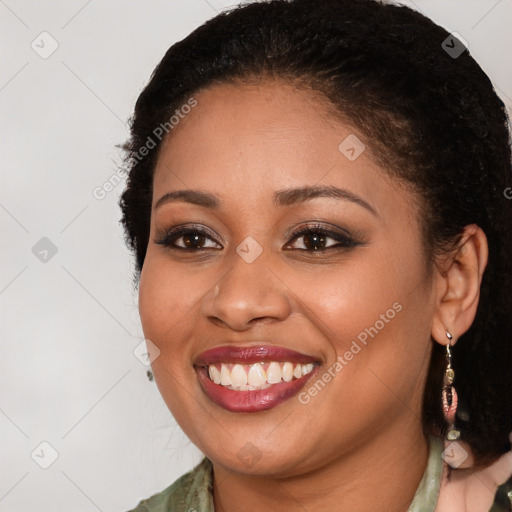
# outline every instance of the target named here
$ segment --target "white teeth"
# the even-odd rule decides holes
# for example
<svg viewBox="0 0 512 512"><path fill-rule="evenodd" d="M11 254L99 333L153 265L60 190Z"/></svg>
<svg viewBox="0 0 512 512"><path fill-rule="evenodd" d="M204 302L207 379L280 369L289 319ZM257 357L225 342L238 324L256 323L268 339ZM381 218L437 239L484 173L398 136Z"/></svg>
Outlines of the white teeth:
<svg viewBox="0 0 512 512"><path fill-rule="evenodd" d="M228 386L231 385L231 377L229 369L223 364L222 363L220 374L221 380L220 384L224 386Z"/></svg>
<svg viewBox="0 0 512 512"><path fill-rule="evenodd" d="M313 364L309 363L311 364L303 364L302 367L302 375L305 375L311 372L313 368Z"/></svg>
<svg viewBox="0 0 512 512"><path fill-rule="evenodd" d="M211 380L216 384L220 384L221 382L221 375L219 371L216 367L215 365L210 365L209 368L209 375Z"/></svg>
<svg viewBox="0 0 512 512"><path fill-rule="evenodd" d="M239 364L235 364L231 372L231 385L234 387L245 386L248 382L247 378L247 374L244 367Z"/></svg>
<svg viewBox="0 0 512 512"><path fill-rule="evenodd" d="M280 362L273 361L268 363L267 369L265 370L266 363L260 362L248 365L227 363L220 363L208 365L208 373L211 381L237 391L264 389L276 384L283 382L289 382L295 378L297 379L310 373L314 367L314 363L303 364L287 362L280 363Z"/></svg>
<svg viewBox="0 0 512 512"><path fill-rule="evenodd" d="M267 382L272 384L279 383L281 380L282 375L281 368L280 364L276 362L271 362L268 367L267 372Z"/></svg>
<svg viewBox="0 0 512 512"><path fill-rule="evenodd" d="M247 381L250 386L258 387L270 381L268 372L265 371L260 362L255 364L251 365L248 373Z"/></svg>
<svg viewBox="0 0 512 512"><path fill-rule="evenodd" d="M285 382L288 382L292 380L293 376L293 364L289 362L285 362L283 365L282 373L282 377Z"/></svg>

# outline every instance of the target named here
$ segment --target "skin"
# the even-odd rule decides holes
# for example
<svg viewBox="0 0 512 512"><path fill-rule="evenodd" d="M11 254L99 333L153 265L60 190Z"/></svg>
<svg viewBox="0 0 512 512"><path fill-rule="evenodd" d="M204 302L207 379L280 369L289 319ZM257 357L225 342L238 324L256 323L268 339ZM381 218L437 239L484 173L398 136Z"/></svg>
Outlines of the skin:
<svg viewBox="0 0 512 512"><path fill-rule="evenodd" d="M488 467L478 470L471 468L452 471L450 475L446 473L441 485L438 501L435 512L474 512L489 511L493 504L497 487L505 482L512 474L512 451L509 451Z"/></svg>
<svg viewBox="0 0 512 512"><path fill-rule="evenodd" d="M277 82L266 82L260 85L217 85L194 94L199 104L180 123L162 147L155 170L150 238L139 286L139 308L145 337L157 345L161 353L151 366L164 401L187 436L213 462L215 511L244 511L250 503L251 512L279 510L371 510L378 501L381 510L406 511L427 465L428 445L421 428L421 405L433 336L438 343L446 343L445 326L449 326L455 341L471 325L477 306L479 285L487 257L485 236L477 226L469 227L458 248L444 258L434 272L428 274L415 197L391 179L371 156L371 142L334 116L322 96ZM206 349L227 344L258 345L260 340L314 356L323 363L319 377L345 353L360 333L373 325L397 302L402 308L307 405L294 397L272 409L256 413L231 413L211 402L201 388L191 361ZM349 191L369 204L374 212L354 202L320 196L297 204L276 207L271 196L277 190L315 185L335 186ZM305 250L307 237L291 238L287 233L292 228L317 223L342 234L347 230L360 245L322 251ZM204 251L186 253L155 242L168 228L187 223L209 231ZM182 201L169 202L155 209L156 202L166 193L186 189L200 190L218 196L222 206L215 210ZM357 159L350 162L337 147L349 134L356 134L367 146ZM235 248L250 235L264 250L251 264L240 257ZM238 455L251 443L252 462ZM337 245L337 239L327 238L325 246ZM183 237L174 242L184 247Z"/></svg>

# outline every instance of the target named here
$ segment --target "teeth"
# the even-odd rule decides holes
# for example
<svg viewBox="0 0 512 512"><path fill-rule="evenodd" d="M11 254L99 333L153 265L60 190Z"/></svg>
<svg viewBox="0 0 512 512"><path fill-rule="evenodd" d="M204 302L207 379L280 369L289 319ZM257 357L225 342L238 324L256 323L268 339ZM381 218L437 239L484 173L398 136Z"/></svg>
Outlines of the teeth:
<svg viewBox="0 0 512 512"><path fill-rule="evenodd" d="M276 362L271 362L267 370L267 382L273 384L278 383L281 381L282 373L280 364Z"/></svg>
<svg viewBox="0 0 512 512"><path fill-rule="evenodd" d="M289 382L295 378L297 379L310 373L314 367L314 363L302 364L296 364L289 362L280 363L280 362L273 361L269 363L260 362L248 365L224 363L211 364L208 368L208 372L210 379L215 383L237 391L264 389L281 382Z"/></svg>
<svg viewBox="0 0 512 512"><path fill-rule="evenodd" d="M305 375L311 372L313 368L313 364L309 363L311 364L306 364L302 365L302 375Z"/></svg>
<svg viewBox="0 0 512 512"><path fill-rule="evenodd" d="M220 384L221 382L221 375L219 371L216 367L215 365L210 365L209 368L209 376L212 381L216 384Z"/></svg>
<svg viewBox="0 0 512 512"><path fill-rule="evenodd" d="M289 362L285 362L283 365L282 375L283 381L287 382L291 381L293 377L293 364Z"/></svg>
<svg viewBox="0 0 512 512"><path fill-rule="evenodd" d="M238 387L247 385L248 381L247 380L247 374L243 366L239 364L235 364L231 372L231 385L234 387Z"/></svg>
<svg viewBox="0 0 512 512"><path fill-rule="evenodd" d="M250 386L256 387L261 386L266 383L269 378L269 373L265 371L260 362L255 364L251 365L249 370L248 375L247 381Z"/></svg>
<svg viewBox="0 0 512 512"><path fill-rule="evenodd" d="M231 384L231 375L229 370L226 365L221 365L221 369L220 374L221 380L220 384L226 386L232 385Z"/></svg>

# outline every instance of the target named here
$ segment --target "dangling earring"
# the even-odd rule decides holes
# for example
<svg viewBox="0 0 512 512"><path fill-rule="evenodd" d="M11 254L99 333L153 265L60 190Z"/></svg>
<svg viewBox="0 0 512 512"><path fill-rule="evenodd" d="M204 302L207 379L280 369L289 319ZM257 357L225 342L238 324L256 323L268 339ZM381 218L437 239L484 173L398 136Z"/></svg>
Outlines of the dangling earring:
<svg viewBox="0 0 512 512"><path fill-rule="evenodd" d="M148 369L146 373L147 376L149 381L153 381L154 379L154 377L151 369Z"/></svg>
<svg viewBox="0 0 512 512"><path fill-rule="evenodd" d="M455 428L455 417L457 409L458 401L457 393L453 384L455 374L451 364L451 343L453 336L446 329L446 335L449 341L446 347L446 352L447 366L445 370L443 381L442 400L443 410L445 418L448 424L447 440L452 441L459 439L460 435L460 431Z"/></svg>

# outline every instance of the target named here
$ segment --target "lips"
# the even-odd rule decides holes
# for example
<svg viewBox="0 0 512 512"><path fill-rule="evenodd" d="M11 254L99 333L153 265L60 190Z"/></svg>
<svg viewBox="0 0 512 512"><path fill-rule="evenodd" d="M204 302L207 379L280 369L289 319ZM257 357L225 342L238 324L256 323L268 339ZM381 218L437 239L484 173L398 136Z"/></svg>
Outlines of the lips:
<svg viewBox="0 0 512 512"><path fill-rule="evenodd" d="M210 349L199 355L194 362L195 366L202 366L214 363L232 363L249 364L264 361L276 361L300 363L304 364L311 363L318 363L319 361L311 356L281 347L264 345L245 347L240 347L229 345Z"/></svg>
<svg viewBox="0 0 512 512"><path fill-rule="evenodd" d="M281 347L268 345L244 346L227 345L210 349L199 355L193 362L202 390L211 401L231 412L257 412L270 409L295 396L318 370L321 362L312 356Z"/></svg>

